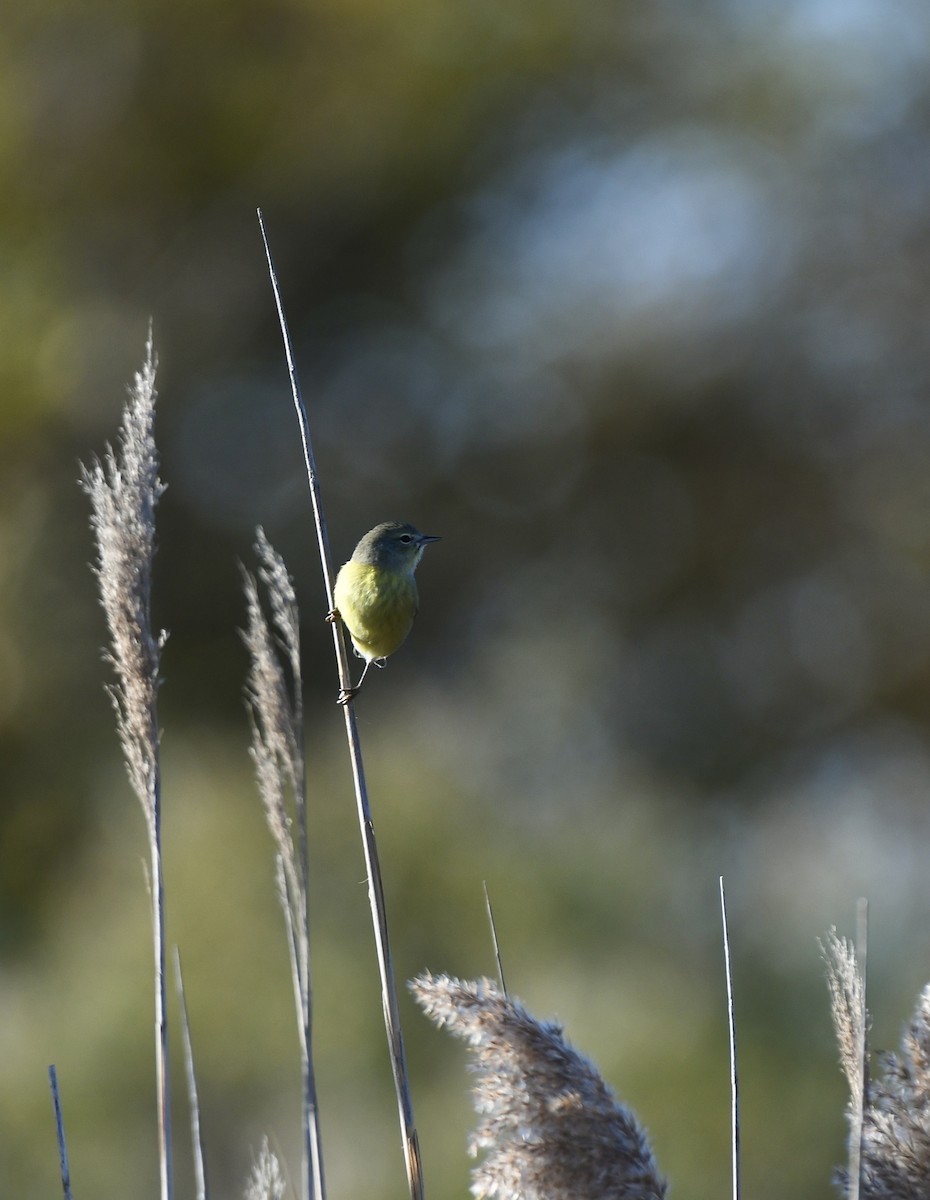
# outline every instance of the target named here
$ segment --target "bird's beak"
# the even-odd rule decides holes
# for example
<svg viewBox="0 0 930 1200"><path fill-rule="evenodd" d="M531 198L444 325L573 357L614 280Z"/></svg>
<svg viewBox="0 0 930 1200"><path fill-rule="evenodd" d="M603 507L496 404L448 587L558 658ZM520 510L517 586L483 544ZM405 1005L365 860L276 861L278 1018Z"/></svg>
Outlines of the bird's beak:
<svg viewBox="0 0 930 1200"><path fill-rule="evenodd" d="M427 544L441 540L441 536L437 535L426 535L420 534L418 541L418 545L423 546Z"/></svg>

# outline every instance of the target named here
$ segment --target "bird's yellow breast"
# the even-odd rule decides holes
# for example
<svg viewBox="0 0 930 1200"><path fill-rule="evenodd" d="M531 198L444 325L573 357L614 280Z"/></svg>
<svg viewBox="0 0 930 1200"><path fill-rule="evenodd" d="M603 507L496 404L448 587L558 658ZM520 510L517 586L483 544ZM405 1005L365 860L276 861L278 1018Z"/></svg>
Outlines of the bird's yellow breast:
<svg viewBox="0 0 930 1200"><path fill-rule="evenodd" d="M418 607L418 595L414 578L411 572L348 561L339 571L334 588L334 602L356 648L365 659L385 658L397 650L410 632Z"/></svg>

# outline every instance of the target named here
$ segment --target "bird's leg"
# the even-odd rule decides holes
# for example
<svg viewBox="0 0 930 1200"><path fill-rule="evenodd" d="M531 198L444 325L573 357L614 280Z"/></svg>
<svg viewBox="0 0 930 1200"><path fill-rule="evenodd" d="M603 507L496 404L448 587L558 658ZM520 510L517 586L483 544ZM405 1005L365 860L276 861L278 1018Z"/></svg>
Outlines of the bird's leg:
<svg viewBox="0 0 930 1200"><path fill-rule="evenodd" d="M341 688L337 697L337 704L341 705L345 705L357 694L365 675L365 670L358 684L354 687L345 688ZM330 624L334 624L342 618L337 608L334 607L326 614L325 621ZM358 650L353 646L354 653L358 655ZM367 672L367 663L365 669Z"/></svg>
<svg viewBox="0 0 930 1200"><path fill-rule="evenodd" d="M340 689L337 699L337 704L344 706L358 694L373 660L367 660L361 676L357 684L353 687ZM384 665L383 661L377 665Z"/></svg>

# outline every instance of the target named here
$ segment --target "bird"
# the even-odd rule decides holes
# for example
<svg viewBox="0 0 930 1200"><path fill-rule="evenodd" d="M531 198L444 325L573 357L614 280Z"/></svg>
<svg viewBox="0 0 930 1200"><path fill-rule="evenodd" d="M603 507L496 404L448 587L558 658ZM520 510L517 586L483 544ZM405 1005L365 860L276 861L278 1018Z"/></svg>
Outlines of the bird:
<svg viewBox="0 0 930 1200"><path fill-rule="evenodd" d="M333 593L334 607L327 619L332 621L338 617L349 632L356 655L366 662L357 686L340 689L338 703L345 705L357 695L372 663L382 668L387 658L397 650L409 634L418 610L418 595L414 574L427 545L441 539L437 536L421 534L412 524L388 520L376 526L363 536L356 546L350 559L338 571Z"/></svg>

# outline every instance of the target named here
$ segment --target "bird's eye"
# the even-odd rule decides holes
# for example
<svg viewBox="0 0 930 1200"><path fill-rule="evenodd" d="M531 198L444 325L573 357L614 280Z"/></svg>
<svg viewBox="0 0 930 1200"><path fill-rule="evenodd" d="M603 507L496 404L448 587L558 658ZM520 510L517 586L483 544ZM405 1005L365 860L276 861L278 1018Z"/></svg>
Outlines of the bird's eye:
<svg viewBox="0 0 930 1200"><path fill-rule="evenodd" d="M400 535L399 541L405 544L409 544L412 540L411 536L407 534Z"/></svg>

